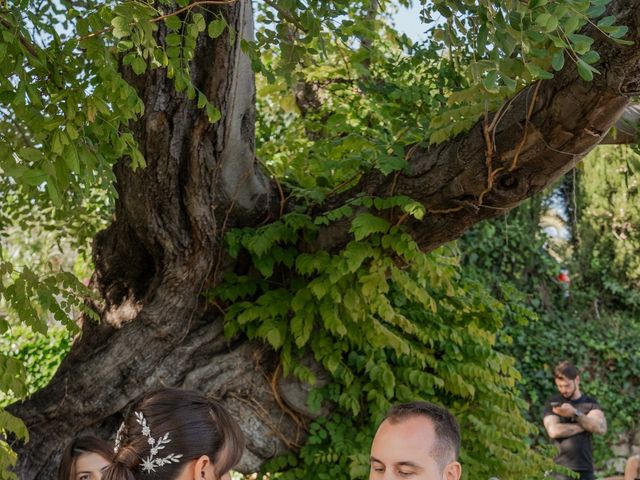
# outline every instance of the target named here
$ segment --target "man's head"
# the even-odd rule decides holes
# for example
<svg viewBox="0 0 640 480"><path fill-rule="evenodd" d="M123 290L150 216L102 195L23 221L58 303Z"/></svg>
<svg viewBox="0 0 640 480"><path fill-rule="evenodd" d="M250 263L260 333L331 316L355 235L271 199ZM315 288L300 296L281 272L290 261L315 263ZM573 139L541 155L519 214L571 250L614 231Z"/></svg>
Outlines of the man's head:
<svg viewBox="0 0 640 480"><path fill-rule="evenodd" d="M457 462L460 446L460 432L458 424L454 416L444 408L425 402L412 402L393 407L379 427L372 444L370 462L370 480L393 480L400 479L423 480L459 480L461 473L461 465Z"/></svg>
<svg viewBox="0 0 640 480"><path fill-rule="evenodd" d="M554 377L556 386L561 396L565 399L570 400L574 400L580 397L580 390L579 386L580 380L578 369L571 363L567 361L563 361L554 366Z"/></svg>

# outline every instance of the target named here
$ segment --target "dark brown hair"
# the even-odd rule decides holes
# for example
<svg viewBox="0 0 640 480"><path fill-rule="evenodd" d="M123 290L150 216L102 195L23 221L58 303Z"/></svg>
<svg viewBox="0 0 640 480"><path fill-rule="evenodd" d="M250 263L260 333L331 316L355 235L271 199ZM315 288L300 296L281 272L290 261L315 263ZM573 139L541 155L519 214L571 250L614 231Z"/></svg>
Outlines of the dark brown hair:
<svg viewBox="0 0 640 480"><path fill-rule="evenodd" d="M460 452L460 430L459 425L456 419L447 409L434 404L422 401L415 401L394 406L387 413L385 419L393 423L398 423L405 419L417 416L422 416L427 418L433 422L437 440L432 452L432 456L438 463L442 467L452 460L457 460Z"/></svg>
<svg viewBox="0 0 640 480"><path fill-rule="evenodd" d="M148 394L134 406L125 419L120 439L120 443L112 464L103 475L103 480L172 480L178 476L187 462L207 454L215 466L215 472L217 476L223 475L239 462L244 448L244 438L238 425L224 408L217 402L196 391L166 388ZM169 441L156 453L155 458L164 458L170 455L181 455L178 461L165 463L151 472L142 471L142 462L151 456L150 436L157 441L166 435ZM145 435L139 421L141 413L150 431Z"/></svg>
<svg viewBox="0 0 640 480"><path fill-rule="evenodd" d="M579 372L575 365L570 362L565 360L557 364L554 368L554 378L564 378L570 380L575 380L579 374Z"/></svg>
<svg viewBox="0 0 640 480"><path fill-rule="evenodd" d="M109 443L94 436L81 436L74 439L64 450L57 474L57 480L69 480L74 478L76 461L80 455L87 453L95 453L100 455L106 459L110 463L113 458L113 448Z"/></svg>

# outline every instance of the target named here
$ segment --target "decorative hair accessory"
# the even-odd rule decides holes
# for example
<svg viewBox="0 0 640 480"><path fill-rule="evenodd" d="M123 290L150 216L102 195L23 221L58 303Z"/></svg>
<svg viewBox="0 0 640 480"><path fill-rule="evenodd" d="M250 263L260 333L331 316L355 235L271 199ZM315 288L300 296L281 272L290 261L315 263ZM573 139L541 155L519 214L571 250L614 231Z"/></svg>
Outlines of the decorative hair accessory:
<svg viewBox="0 0 640 480"><path fill-rule="evenodd" d="M117 431L115 440L114 445L114 453L116 453L119 451L121 444L123 435L126 427L124 422L122 422Z"/></svg>
<svg viewBox="0 0 640 480"><path fill-rule="evenodd" d="M151 446L150 453L141 463L141 469L147 473L155 472L155 468L171 463L179 463L179 461L183 455L181 454L169 454L168 456L161 458L155 458L159 450L164 449L166 444L170 443L169 432L156 440L152 437L150 427L149 427L145 418L142 413L138 411L134 412L137 422L142 428L142 435L146 437L149 445Z"/></svg>

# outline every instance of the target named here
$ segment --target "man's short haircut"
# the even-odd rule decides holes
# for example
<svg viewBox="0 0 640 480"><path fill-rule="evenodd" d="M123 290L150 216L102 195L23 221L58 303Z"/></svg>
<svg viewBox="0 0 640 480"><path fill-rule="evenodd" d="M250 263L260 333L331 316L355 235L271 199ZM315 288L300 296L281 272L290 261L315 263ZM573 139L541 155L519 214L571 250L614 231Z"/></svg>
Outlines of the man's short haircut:
<svg viewBox="0 0 640 480"><path fill-rule="evenodd" d="M570 380L575 380L579 373L579 372L575 365L570 362L565 360L557 364L554 368L554 378L559 379L564 378Z"/></svg>
<svg viewBox="0 0 640 480"><path fill-rule="evenodd" d="M452 460L457 460L460 452L460 427L455 417L446 409L434 404L422 401L415 401L394 406L386 414L385 420L389 420L393 424L398 423L408 418L419 416L425 417L433 422L436 436L436 442L431 453L432 457L437 461L439 465L443 468Z"/></svg>

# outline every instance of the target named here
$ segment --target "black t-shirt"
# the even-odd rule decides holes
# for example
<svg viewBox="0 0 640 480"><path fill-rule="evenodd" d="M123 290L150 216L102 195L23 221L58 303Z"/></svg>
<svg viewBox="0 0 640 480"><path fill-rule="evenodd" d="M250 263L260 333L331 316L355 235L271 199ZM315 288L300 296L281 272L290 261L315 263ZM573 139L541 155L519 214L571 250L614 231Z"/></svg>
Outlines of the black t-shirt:
<svg viewBox="0 0 640 480"><path fill-rule="evenodd" d="M592 440L592 433L584 431L578 434L566 438L552 439L559 451L558 455L553 459L556 463L575 471L593 471ZM558 394L551 397L547 400L545 405L544 416L551 415L555 415L552 410L551 402L569 403L582 413L586 415L592 410L602 410L596 399L583 394L578 400L567 400ZM575 423L574 419L558 416L560 419L560 423Z"/></svg>

